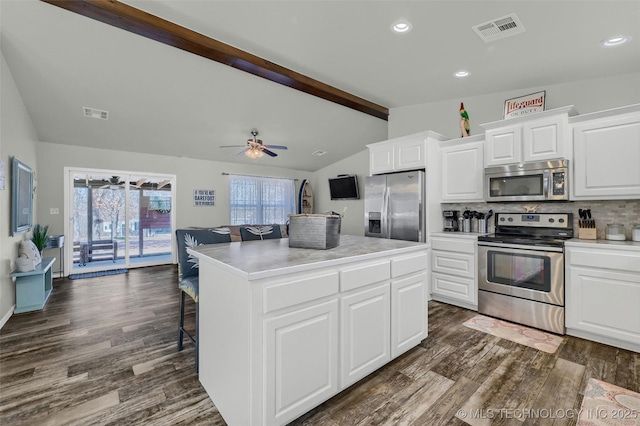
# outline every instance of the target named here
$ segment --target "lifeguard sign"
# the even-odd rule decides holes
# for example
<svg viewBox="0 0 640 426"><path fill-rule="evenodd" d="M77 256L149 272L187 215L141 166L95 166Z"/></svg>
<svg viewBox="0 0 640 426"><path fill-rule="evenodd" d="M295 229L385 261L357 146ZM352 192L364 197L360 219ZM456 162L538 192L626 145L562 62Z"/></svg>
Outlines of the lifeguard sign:
<svg viewBox="0 0 640 426"><path fill-rule="evenodd" d="M504 119L514 118L523 116L544 111L546 90L516 98L510 99L505 101L504 112Z"/></svg>

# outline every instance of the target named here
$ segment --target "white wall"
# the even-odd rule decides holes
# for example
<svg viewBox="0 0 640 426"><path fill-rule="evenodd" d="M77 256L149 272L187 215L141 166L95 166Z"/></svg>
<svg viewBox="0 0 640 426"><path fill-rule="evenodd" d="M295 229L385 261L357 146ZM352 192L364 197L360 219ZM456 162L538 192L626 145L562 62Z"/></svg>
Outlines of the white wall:
<svg viewBox="0 0 640 426"><path fill-rule="evenodd" d="M483 133L480 124L501 120L503 116L504 100L544 90L546 91L546 109L552 109L570 105L574 105L579 115L633 104L640 103L640 72L618 76L539 87L524 88L519 90L469 97L395 108L390 109L388 138L393 138L427 130L431 130L451 138L459 138L459 108L462 101L470 117L471 135Z"/></svg>
<svg viewBox="0 0 640 426"><path fill-rule="evenodd" d="M40 142L38 146L37 153L41 175L48 178L39 184L40 200L38 211L41 223L50 225L51 234L63 234L63 224L64 167L79 167L168 174L176 175L176 199L175 203L177 227L202 226L212 226L229 224L228 192L228 176L221 175L224 172L251 175L298 179L296 187L300 185L302 179L309 179L312 174L308 172L257 165L247 165L117 151L102 149L87 148ZM216 205L212 207L194 207L193 202L193 189L212 189L216 191ZM51 207L60 208L60 215L49 215Z"/></svg>
<svg viewBox="0 0 640 426"><path fill-rule="evenodd" d="M331 211L342 213L346 206L347 210L341 224L341 234L364 236L364 178L369 175L369 161L368 150L358 153L317 171L313 175L311 181L314 197L314 213L320 213ZM330 197L328 179L331 177L335 177L340 174L346 174L357 175L360 196L360 200L338 200L332 201Z"/></svg>
<svg viewBox="0 0 640 426"><path fill-rule="evenodd" d="M0 328L5 323L13 312L15 305L15 283L8 275L14 270L20 241L27 238L32 234L11 237L11 158L15 156L28 165L34 170L38 183L44 180L37 167L36 154L36 133L4 57L0 52L0 158L4 163L5 176L4 183L4 190L0 190L0 264ZM38 221L37 209L38 199L37 193L34 202L34 224Z"/></svg>

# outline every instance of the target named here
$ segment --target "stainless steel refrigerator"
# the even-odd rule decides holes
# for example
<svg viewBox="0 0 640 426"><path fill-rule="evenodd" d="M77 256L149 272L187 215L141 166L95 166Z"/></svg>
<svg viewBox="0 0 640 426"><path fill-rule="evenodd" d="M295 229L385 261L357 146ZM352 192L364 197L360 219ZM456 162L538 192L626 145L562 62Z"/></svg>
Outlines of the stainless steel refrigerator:
<svg viewBox="0 0 640 426"><path fill-rule="evenodd" d="M365 217L365 236L424 242L426 241L424 205L425 195L425 171L406 172L371 176L365 178L365 193L364 197Z"/></svg>

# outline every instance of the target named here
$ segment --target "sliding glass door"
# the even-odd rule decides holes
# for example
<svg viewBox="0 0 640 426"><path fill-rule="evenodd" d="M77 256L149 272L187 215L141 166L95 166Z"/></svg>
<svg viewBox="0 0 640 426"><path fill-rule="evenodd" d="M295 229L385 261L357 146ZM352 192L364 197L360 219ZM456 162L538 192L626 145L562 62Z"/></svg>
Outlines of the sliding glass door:
<svg viewBox="0 0 640 426"><path fill-rule="evenodd" d="M65 196L68 200L65 212L68 226L65 230L67 245L65 256L68 260L65 270L71 270L71 274L141 266L147 266L171 263L173 258L173 246L174 214L172 209L175 187L175 176L145 174L141 173L103 170L67 169L66 173L68 182Z"/></svg>

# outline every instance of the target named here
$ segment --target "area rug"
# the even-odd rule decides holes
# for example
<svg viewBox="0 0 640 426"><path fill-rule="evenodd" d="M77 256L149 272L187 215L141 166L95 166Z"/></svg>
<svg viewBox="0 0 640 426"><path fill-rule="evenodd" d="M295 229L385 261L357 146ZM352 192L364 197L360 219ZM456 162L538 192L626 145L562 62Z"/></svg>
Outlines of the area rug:
<svg viewBox="0 0 640 426"><path fill-rule="evenodd" d="M563 338L555 335L521 325L512 323L489 317L478 315L463 323L463 325L470 328L527 346L549 353L554 353L562 342Z"/></svg>
<svg viewBox="0 0 640 426"><path fill-rule="evenodd" d="M115 269L113 270L99 271L69 275L68 278L73 280L75 279L79 279L96 277L103 276L120 274L127 273L129 269Z"/></svg>
<svg viewBox="0 0 640 426"><path fill-rule="evenodd" d="M591 378L588 382L585 390L577 425L582 426L621 425L640 425L640 394L602 381Z"/></svg>

